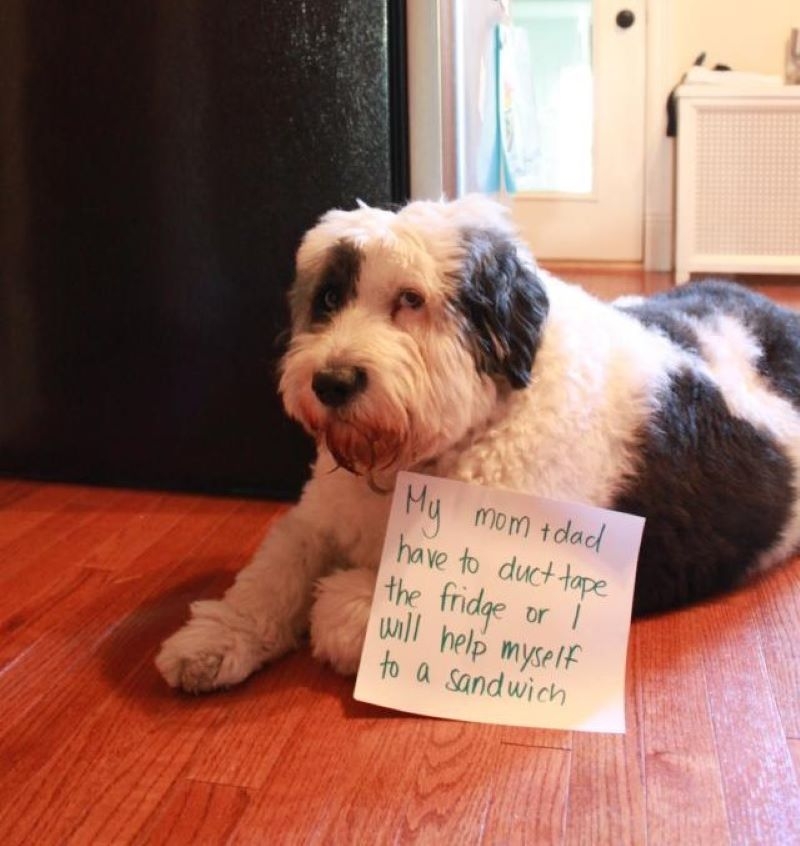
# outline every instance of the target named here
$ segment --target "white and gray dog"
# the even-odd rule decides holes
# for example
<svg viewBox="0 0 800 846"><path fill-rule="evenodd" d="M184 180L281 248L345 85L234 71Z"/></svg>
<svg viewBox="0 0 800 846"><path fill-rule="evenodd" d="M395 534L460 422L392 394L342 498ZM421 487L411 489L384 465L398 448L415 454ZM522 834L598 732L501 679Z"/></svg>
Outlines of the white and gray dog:
<svg viewBox="0 0 800 846"><path fill-rule="evenodd" d="M329 212L305 237L297 254L297 275L290 297L294 333L282 366L280 388L286 409L317 440L318 459L300 502L281 519L222 600L194 602L189 622L163 644L156 664L170 685L197 692L232 685L297 644L309 628L314 655L346 674L358 668L396 471L404 469L611 508L647 517L633 602L635 614L653 613L705 598L735 585L748 572L788 558L800 542L800 505L796 478L800 464L800 318L739 287L718 281L689 285L656 297L608 305L540 270L516 236L501 205L474 195L451 203L415 202L395 212L370 208Z"/></svg>

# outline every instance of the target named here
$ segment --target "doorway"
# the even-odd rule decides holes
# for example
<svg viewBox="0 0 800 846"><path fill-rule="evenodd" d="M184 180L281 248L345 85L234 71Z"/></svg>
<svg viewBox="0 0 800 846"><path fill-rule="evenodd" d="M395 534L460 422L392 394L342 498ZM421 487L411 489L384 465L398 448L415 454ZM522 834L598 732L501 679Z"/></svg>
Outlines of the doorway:
<svg viewBox="0 0 800 846"><path fill-rule="evenodd" d="M562 82L556 84L551 110L561 102L582 104L584 112L560 117L565 130L550 139L550 164L541 164L539 175L553 169L553 152L561 154L559 140L566 132L569 147L581 156L572 173L563 161L559 164L569 181L543 182L519 177L515 194L505 196L523 235L539 258L554 260L642 262L654 269L668 269L671 258L671 187L667 184L672 160L664 155L663 106L670 86L664 58L669 55L670 15L658 0L486 0L408 0L411 195L415 198L456 197L473 191L498 193L495 133L496 112L492 94L497 88L494 39L499 24L519 31L524 38L522 66L530 62L529 86L537 97L534 83L556 78L558 51L548 43L548 35L534 39L529 33L555 27L571 68ZM541 118L545 130L554 119L552 111ZM523 134L528 132L531 119L521 116ZM652 154L645 170L645 137ZM545 68L536 69L536 62L545 55Z"/></svg>
<svg viewBox="0 0 800 846"><path fill-rule="evenodd" d="M528 92L525 101L533 104L527 115L528 148L517 153L518 176L512 201L513 216L537 258L639 262L643 259L644 237L646 56L645 0L514 0L512 7L517 73L527 67Z"/></svg>

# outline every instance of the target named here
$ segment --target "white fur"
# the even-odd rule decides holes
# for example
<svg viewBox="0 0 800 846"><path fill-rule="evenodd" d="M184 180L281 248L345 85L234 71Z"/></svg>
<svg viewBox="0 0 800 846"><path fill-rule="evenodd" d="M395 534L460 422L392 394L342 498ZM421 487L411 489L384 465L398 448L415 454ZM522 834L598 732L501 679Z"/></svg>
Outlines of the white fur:
<svg viewBox="0 0 800 846"><path fill-rule="evenodd" d="M389 491L399 468L601 505L609 505L634 466L637 430L653 409L654 398L676 368L697 367L696 359L625 314L540 271L549 301L549 314L528 389L514 391L478 371L459 331L458 316L450 306L460 262L459 233L464 227L488 225L513 237L503 208L477 197L451 203L413 203L396 214L362 207L352 212L330 211L305 238L298 252L298 282L292 295L295 331L282 367L281 390L286 409L319 441L319 457L299 503L272 529L258 552L222 600L194 603L189 623L164 643L156 663L169 684L198 692L236 683L259 666L294 647L310 625L313 653L344 673L353 673L358 665L390 503ZM764 426L790 448L795 466L800 466L800 420L789 404L769 392L753 368L753 343L737 324L719 323L716 332L733 340L724 356L713 334L702 335L710 353L709 374L727 391L733 412ZM321 271L331 246L344 239L357 244L363 253L356 299L321 328L310 324L307 316L313 278ZM369 372L369 388L343 409L332 411L317 400L310 383L319 368L355 364ZM800 536L800 511L795 510L793 523L770 559L794 549ZM337 468L325 443L350 456L356 468L375 465L361 476ZM398 294L408 288L426 297L420 310L397 308Z"/></svg>

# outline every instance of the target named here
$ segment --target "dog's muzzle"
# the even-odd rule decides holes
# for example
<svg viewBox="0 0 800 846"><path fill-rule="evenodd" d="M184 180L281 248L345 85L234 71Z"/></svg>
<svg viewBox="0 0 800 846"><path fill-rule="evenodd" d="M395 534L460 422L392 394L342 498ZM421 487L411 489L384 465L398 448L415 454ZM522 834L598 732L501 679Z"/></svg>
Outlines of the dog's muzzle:
<svg viewBox="0 0 800 846"><path fill-rule="evenodd" d="M348 403L367 387L367 373L363 368L352 366L344 366L322 370L315 373L312 379L312 389L321 403L329 408L340 408Z"/></svg>

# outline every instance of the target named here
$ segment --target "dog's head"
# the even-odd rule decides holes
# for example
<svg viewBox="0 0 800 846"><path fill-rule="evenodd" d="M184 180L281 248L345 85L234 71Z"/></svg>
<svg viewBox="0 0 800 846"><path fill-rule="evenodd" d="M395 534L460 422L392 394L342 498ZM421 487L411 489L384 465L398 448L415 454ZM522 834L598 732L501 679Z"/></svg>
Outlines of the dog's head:
<svg viewBox="0 0 800 846"><path fill-rule="evenodd" d="M282 365L280 388L288 414L296 419L345 467L354 472L410 467L440 454L488 420L499 398L511 390L526 388L548 310L547 297L532 260L516 240L502 207L482 197L468 197L451 203L415 202L395 213L363 206L353 211L330 211L306 235L297 253L297 274L291 293L292 339Z"/></svg>

